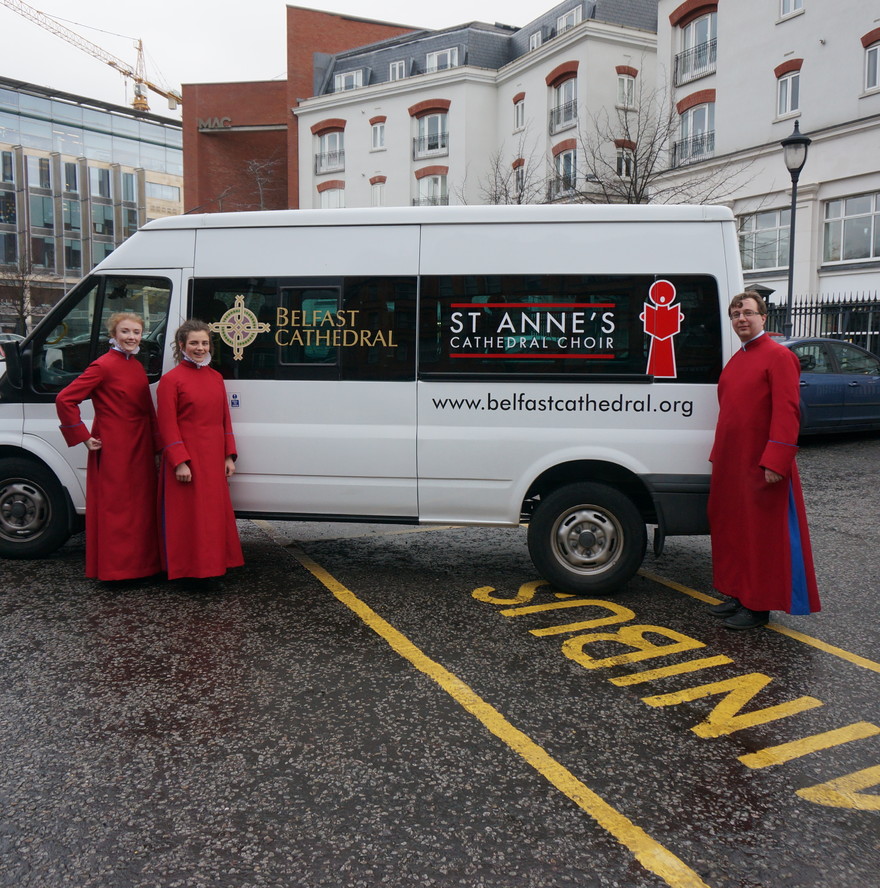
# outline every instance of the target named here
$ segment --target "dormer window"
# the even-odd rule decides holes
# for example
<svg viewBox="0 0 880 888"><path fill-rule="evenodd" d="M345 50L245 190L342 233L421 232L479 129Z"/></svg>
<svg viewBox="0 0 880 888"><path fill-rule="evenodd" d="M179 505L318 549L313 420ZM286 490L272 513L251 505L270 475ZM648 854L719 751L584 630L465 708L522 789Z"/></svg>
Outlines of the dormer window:
<svg viewBox="0 0 880 888"><path fill-rule="evenodd" d="M389 69L389 81L394 81L406 78L406 64L404 60L390 62Z"/></svg>
<svg viewBox="0 0 880 888"><path fill-rule="evenodd" d="M574 27L582 21L582 7L578 6L573 9L565 13L557 18L557 33L560 34Z"/></svg>
<svg viewBox="0 0 880 888"><path fill-rule="evenodd" d="M427 55L427 72L430 73L451 68L458 66L458 47L453 47L448 49L429 53Z"/></svg>
<svg viewBox="0 0 880 888"><path fill-rule="evenodd" d="M358 70L336 74L334 80L334 92L340 92L360 88L363 84L363 71L359 68Z"/></svg>

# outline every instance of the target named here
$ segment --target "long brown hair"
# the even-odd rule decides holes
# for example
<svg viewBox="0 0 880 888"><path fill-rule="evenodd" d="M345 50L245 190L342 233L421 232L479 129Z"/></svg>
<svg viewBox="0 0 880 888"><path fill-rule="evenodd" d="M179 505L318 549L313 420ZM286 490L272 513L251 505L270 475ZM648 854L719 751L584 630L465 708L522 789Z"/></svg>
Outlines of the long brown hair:
<svg viewBox="0 0 880 888"><path fill-rule="evenodd" d="M185 321L176 331L174 337L174 341L172 346L174 359L178 363L183 359L183 352L182 348L186 343L190 334L194 332L204 332L208 334L210 355L211 354L213 358L213 340L209 326L204 322L196 318L192 318Z"/></svg>

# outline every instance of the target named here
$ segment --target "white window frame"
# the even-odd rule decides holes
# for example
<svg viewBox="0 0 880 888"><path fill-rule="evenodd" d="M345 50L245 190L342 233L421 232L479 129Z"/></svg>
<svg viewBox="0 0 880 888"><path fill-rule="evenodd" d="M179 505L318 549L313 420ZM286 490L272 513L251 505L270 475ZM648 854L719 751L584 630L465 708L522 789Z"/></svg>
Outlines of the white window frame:
<svg viewBox="0 0 880 888"><path fill-rule="evenodd" d="M617 103L619 107L626 108L635 108L635 77L623 73L618 76L618 86Z"/></svg>
<svg viewBox="0 0 880 888"><path fill-rule="evenodd" d="M803 11L803 0L780 0L780 18L784 18L798 13Z"/></svg>
<svg viewBox="0 0 880 888"><path fill-rule="evenodd" d="M419 180L419 195L418 199L420 204L437 205L445 205L448 201L448 197L447 176L442 174L431 175L425 176Z"/></svg>
<svg viewBox="0 0 880 888"><path fill-rule="evenodd" d="M340 92L360 88L363 84L363 69L357 69L357 70L339 73L334 76L334 92Z"/></svg>
<svg viewBox="0 0 880 888"><path fill-rule="evenodd" d="M632 148L625 147L617 147L616 172L619 177L625 179L631 179L633 176L633 171L635 167L635 154Z"/></svg>
<svg viewBox="0 0 880 888"><path fill-rule="evenodd" d="M680 115L680 144L689 143L688 156L682 159L679 152L678 164L687 163L705 159L714 156L714 103L705 103L692 107ZM700 136L706 136L713 133L713 148L698 152L691 150L695 139Z"/></svg>
<svg viewBox="0 0 880 888"><path fill-rule="evenodd" d="M790 207L771 210L763 210L738 218L739 243L742 266L745 271L772 269L786 269L788 265L790 241Z"/></svg>
<svg viewBox="0 0 880 888"><path fill-rule="evenodd" d="M385 182L376 182L371 184L371 207L380 207L385 206Z"/></svg>
<svg viewBox="0 0 880 888"><path fill-rule="evenodd" d="M428 53L426 65L427 73L433 73L438 71L450 69L458 66L458 47L451 47L447 49Z"/></svg>
<svg viewBox="0 0 880 888"><path fill-rule="evenodd" d="M800 113L800 70L790 72L778 78L777 85L777 117L782 118Z"/></svg>
<svg viewBox="0 0 880 888"><path fill-rule="evenodd" d="M326 189L320 193L320 207L323 209L340 209L345 207L345 188L336 188L334 189Z"/></svg>
<svg viewBox="0 0 880 888"><path fill-rule="evenodd" d="M554 197L558 197L571 194L576 190L578 178L577 163L577 148L572 148L561 152L554 157Z"/></svg>
<svg viewBox="0 0 880 888"><path fill-rule="evenodd" d="M880 88L880 41L866 48L865 75L865 90L870 91Z"/></svg>
<svg viewBox="0 0 880 888"><path fill-rule="evenodd" d="M389 81L396 81L406 78L406 64L405 60L400 60L389 63Z"/></svg>
<svg viewBox="0 0 880 888"><path fill-rule="evenodd" d="M514 183L515 193L518 195L522 195L525 190L525 164L521 164L514 169Z"/></svg>
<svg viewBox="0 0 880 888"><path fill-rule="evenodd" d="M330 132L324 133L319 136L319 158L316 170L317 174L340 171L344 169L344 130L335 130Z"/></svg>
<svg viewBox="0 0 880 888"><path fill-rule="evenodd" d="M514 103L514 131L518 131L524 129L525 125L525 99L520 99L519 101Z"/></svg>
<svg viewBox="0 0 880 888"><path fill-rule="evenodd" d="M555 133L577 124L577 77L571 77L554 88L553 109L553 125L550 132Z"/></svg>
<svg viewBox="0 0 880 888"><path fill-rule="evenodd" d="M557 34L561 34L566 31L574 27L582 21L582 6L579 5L557 17Z"/></svg>
<svg viewBox="0 0 880 888"><path fill-rule="evenodd" d="M371 125L371 151L383 151L386 149L385 142L385 122L383 121Z"/></svg>
<svg viewBox="0 0 880 888"><path fill-rule="evenodd" d="M825 205L823 232L823 263L849 263L880 259L880 192L869 192L827 201ZM850 245L858 240L859 232L866 232L867 251L847 255L847 235L851 231L853 235ZM857 206L860 201L866 203L864 207Z"/></svg>
<svg viewBox="0 0 880 888"><path fill-rule="evenodd" d="M419 145L418 156L422 158L434 155L444 155L448 153L448 115L445 111L425 115L418 119L418 135ZM432 148L430 144L431 139L436 139L436 145Z"/></svg>
<svg viewBox="0 0 880 888"><path fill-rule="evenodd" d="M543 41L543 35L541 29L532 33L529 37L529 51L535 50L541 46Z"/></svg>

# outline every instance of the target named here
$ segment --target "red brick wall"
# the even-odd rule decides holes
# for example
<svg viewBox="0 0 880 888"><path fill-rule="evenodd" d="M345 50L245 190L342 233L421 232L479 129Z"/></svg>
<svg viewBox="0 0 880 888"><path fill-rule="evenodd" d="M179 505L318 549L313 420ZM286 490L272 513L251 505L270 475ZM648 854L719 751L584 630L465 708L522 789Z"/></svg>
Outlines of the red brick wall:
<svg viewBox="0 0 880 888"><path fill-rule="evenodd" d="M270 180L263 184L262 209L287 208L287 130L256 132L237 132L226 127L270 124L285 127L290 114L286 104L286 83L272 82L183 85L184 211L210 212L261 209L258 178ZM222 126L209 132L199 132L199 121L219 121Z"/></svg>

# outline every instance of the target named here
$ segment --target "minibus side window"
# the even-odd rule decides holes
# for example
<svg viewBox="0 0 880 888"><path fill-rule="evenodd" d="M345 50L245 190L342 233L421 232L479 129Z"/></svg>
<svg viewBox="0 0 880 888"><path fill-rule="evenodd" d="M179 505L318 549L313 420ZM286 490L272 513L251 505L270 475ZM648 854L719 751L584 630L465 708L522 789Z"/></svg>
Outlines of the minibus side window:
<svg viewBox="0 0 880 888"><path fill-rule="evenodd" d="M215 344L214 366L228 379L304 379L413 380L415 375L416 277L277 278L273 279L252 278L232 279L199 279L194 281L192 314L210 324Z"/></svg>
<svg viewBox="0 0 880 888"><path fill-rule="evenodd" d="M614 378L642 382L653 376L664 381L716 383L721 367L720 313L716 280L708 276L620 275L452 275L421 278L420 376L533 376ZM663 362L649 359L653 340L662 341ZM651 286L661 280L668 281L662 295Z"/></svg>
<svg viewBox="0 0 880 888"><path fill-rule="evenodd" d="M86 280L53 312L34 338L32 355L33 383L35 391L50 394L57 393L85 370L89 363L108 350L109 335L106 329L106 320L115 312L132 312L144 318L146 324L138 358L143 362L151 383L160 376L171 290L171 282L163 278L144 278L129 276L96 276Z"/></svg>

